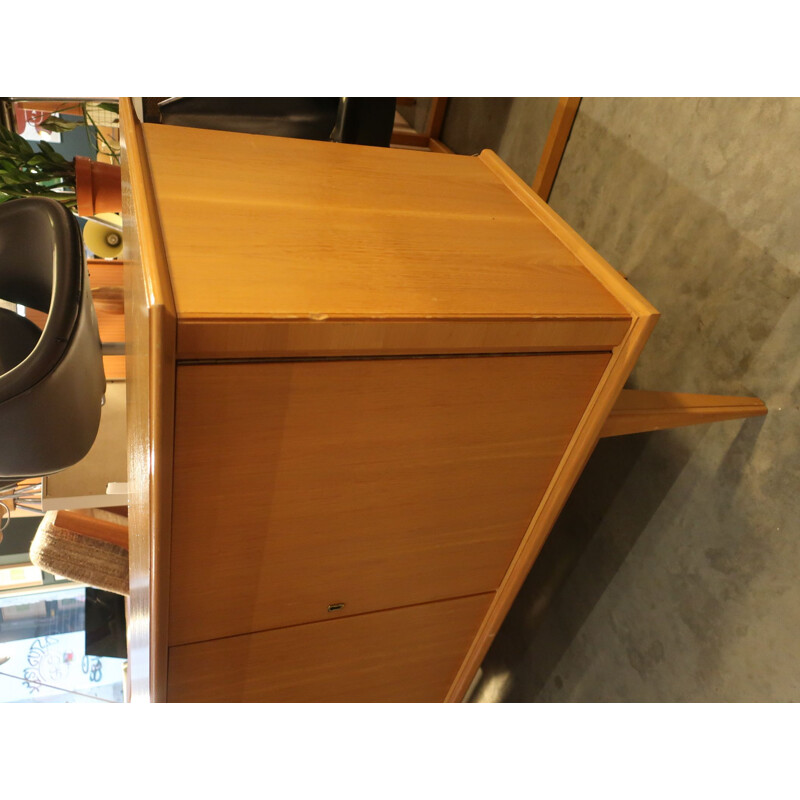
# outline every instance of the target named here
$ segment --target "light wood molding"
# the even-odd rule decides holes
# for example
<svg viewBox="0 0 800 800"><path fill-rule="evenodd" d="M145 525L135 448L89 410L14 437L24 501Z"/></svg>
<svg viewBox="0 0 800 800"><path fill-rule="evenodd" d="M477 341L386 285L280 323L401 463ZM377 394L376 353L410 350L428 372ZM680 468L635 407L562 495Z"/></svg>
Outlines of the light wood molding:
<svg viewBox="0 0 800 800"><path fill-rule="evenodd" d="M128 631L131 690L132 701L163 701L166 695L169 574L169 548L171 524L176 320L171 283L154 203L148 163L139 124L129 99L123 98L120 104L122 158L126 343L129 482L130 612Z"/></svg>
<svg viewBox="0 0 800 800"><path fill-rule="evenodd" d="M444 152L451 153L453 152L438 140L442 129L448 98L431 98L430 106L422 133L416 130L397 112L390 144L394 147L412 147L426 149L435 152ZM398 98L397 105L416 105L416 98Z"/></svg>
<svg viewBox="0 0 800 800"><path fill-rule="evenodd" d="M581 98L559 98L556 110L532 185L533 189L544 201L548 200L574 121Z"/></svg>
<svg viewBox="0 0 800 800"><path fill-rule="evenodd" d="M440 140L438 139L432 138L428 144L430 151L435 153L454 154L454 151Z"/></svg>
<svg viewBox="0 0 800 800"><path fill-rule="evenodd" d="M120 121L121 141L126 151L126 159L123 168L123 197L126 190L132 194L135 216L126 226L123 216L123 230L135 224L135 230L139 240L139 259L136 264L129 264L130 260L123 252L123 261L131 268L144 268L145 299L149 307L163 306L172 317L176 315L175 299L154 192L150 163L143 131L144 126L138 120L129 98L120 98Z"/></svg>
<svg viewBox="0 0 800 800"><path fill-rule="evenodd" d="M759 398L635 390L623 390L617 400L601 431L601 437L606 437L659 430L705 423L746 418L765 415L768 411L765 405Z"/></svg>
<svg viewBox="0 0 800 800"><path fill-rule="evenodd" d="M429 111L424 133L428 138L428 146L430 147L431 140L438 139L440 135L445 116L448 98L435 97L431 99L431 106Z"/></svg>
<svg viewBox="0 0 800 800"><path fill-rule="evenodd" d="M413 130L396 130L393 131L391 138L391 146L405 146L426 148L429 142L429 138L426 134L417 132Z"/></svg>

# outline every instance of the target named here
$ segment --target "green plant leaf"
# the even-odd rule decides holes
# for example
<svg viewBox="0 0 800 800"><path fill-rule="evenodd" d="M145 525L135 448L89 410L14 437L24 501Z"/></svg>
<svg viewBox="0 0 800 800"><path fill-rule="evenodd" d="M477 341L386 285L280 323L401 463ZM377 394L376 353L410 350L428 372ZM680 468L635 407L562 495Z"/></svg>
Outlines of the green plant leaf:
<svg viewBox="0 0 800 800"><path fill-rule="evenodd" d="M52 132L67 132L73 130L82 124L80 121L70 121L51 115L44 122L40 123L39 127Z"/></svg>
<svg viewBox="0 0 800 800"><path fill-rule="evenodd" d="M61 165L70 163L46 141L41 141L38 143L41 152L48 157L51 163Z"/></svg>
<svg viewBox="0 0 800 800"><path fill-rule="evenodd" d="M74 208L76 204L74 185L75 180L73 163L55 150L49 143L43 141L39 142L39 151L35 150L26 140L14 131L0 126L0 203L16 197L34 196L51 197L69 208Z"/></svg>
<svg viewBox="0 0 800 800"><path fill-rule="evenodd" d="M7 177L7 179L14 182L18 182L25 179L25 176L15 163L11 160L7 158L1 158L0 163L3 168L4 173Z"/></svg>

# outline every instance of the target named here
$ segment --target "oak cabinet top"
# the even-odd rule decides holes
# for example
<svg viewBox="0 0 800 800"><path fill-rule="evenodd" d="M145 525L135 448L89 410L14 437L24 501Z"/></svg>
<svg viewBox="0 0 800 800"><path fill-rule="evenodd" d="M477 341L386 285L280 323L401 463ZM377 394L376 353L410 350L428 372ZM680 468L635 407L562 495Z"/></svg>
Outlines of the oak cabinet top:
<svg viewBox="0 0 800 800"><path fill-rule="evenodd" d="M182 319L249 317L284 319L395 319L629 317L629 313L543 221L520 201L481 158L152 125L143 127L178 318Z"/></svg>

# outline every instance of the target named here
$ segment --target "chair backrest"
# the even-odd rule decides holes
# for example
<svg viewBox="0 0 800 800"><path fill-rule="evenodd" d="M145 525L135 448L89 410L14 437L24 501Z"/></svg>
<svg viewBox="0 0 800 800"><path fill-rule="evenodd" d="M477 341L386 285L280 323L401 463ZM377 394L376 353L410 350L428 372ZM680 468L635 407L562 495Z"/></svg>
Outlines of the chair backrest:
<svg viewBox="0 0 800 800"><path fill-rule="evenodd" d="M0 316L0 419L0 478L39 477L57 472L79 461L89 450L97 432L105 386L100 339L90 291L85 255L78 225L72 213L53 199L29 198L0 203L0 298L48 313L44 330L6 308Z"/></svg>
<svg viewBox="0 0 800 800"><path fill-rule="evenodd" d="M386 147L390 145L394 124L396 109L396 98L354 97L356 98L341 98L337 121L331 138L336 142Z"/></svg>
<svg viewBox="0 0 800 800"><path fill-rule="evenodd" d="M246 133L318 140L329 140L336 122L340 98L254 98L234 97L222 98L174 97L158 103L162 123L187 127L212 129Z"/></svg>
<svg viewBox="0 0 800 800"><path fill-rule="evenodd" d="M164 124L323 141L389 147L395 116L396 98L244 98L240 97L216 98L172 97L158 103L159 120Z"/></svg>
<svg viewBox="0 0 800 800"><path fill-rule="evenodd" d="M0 308L0 375L7 373L20 364L28 357L35 347L41 336L41 330L30 320L6 308Z"/></svg>

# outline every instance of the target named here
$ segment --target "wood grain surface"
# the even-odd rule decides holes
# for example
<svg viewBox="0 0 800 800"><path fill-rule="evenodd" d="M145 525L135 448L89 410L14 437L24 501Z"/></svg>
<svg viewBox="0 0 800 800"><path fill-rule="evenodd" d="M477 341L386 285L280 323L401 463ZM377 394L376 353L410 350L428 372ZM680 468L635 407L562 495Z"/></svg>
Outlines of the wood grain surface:
<svg viewBox="0 0 800 800"><path fill-rule="evenodd" d="M488 591L498 587L610 357L599 354L292 362L178 367L175 443L170 645L329 618L328 604L345 603L340 616Z"/></svg>
<svg viewBox="0 0 800 800"><path fill-rule="evenodd" d="M759 398L635 390L623 390L601 430L601 437L605 437L652 431L706 423L765 415L767 411L765 404Z"/></svg>
<svg viewBox="0 0 800 800"><path fill-rule="evenodd" d="M532 183L533 190L546 202L549 197L572 127L580 103L581 97L565 97L559 99L549 133L542 152L536 174Z"/></svg>
<svg viewBox="0 0 800 800"><path fill-rule="evenodd" d="M446 318L451 317L627 317L624 308L594 279L576 257L475 157L438 158L428 153L145 124L145 134L179 317L183 318L245 316L315 319L322 317Z"/></svg>
<svg viewBox="0 0 800 800"><path fill-rule="evenodd" d="M178 359L185 360L320 357L353 356L516 353L593 351L610 349L622 340L630 326L630 317L606 319L602 318L527 320L518 319L404 320L323 320L319 321L285 320L183 320L178 329Z"/></svg>
<svg viewBox="0 0 800 800"><path fill-rule="evenodd" d="M348 618L170 648L168 701L176 702L441 702L491 597L480 595Z"/></svg>
<svg viewBox="0 0 800 800"><path fill-rule="evenodd" d="M150 182L149 167L140 128L128 99L120 101L121 114L125 301L127 390L130 577L130 612L128 628L128 657L132 701L163 701L166 695L167 633L171 512L176 320L168 270L162 247Z"/></svg>

